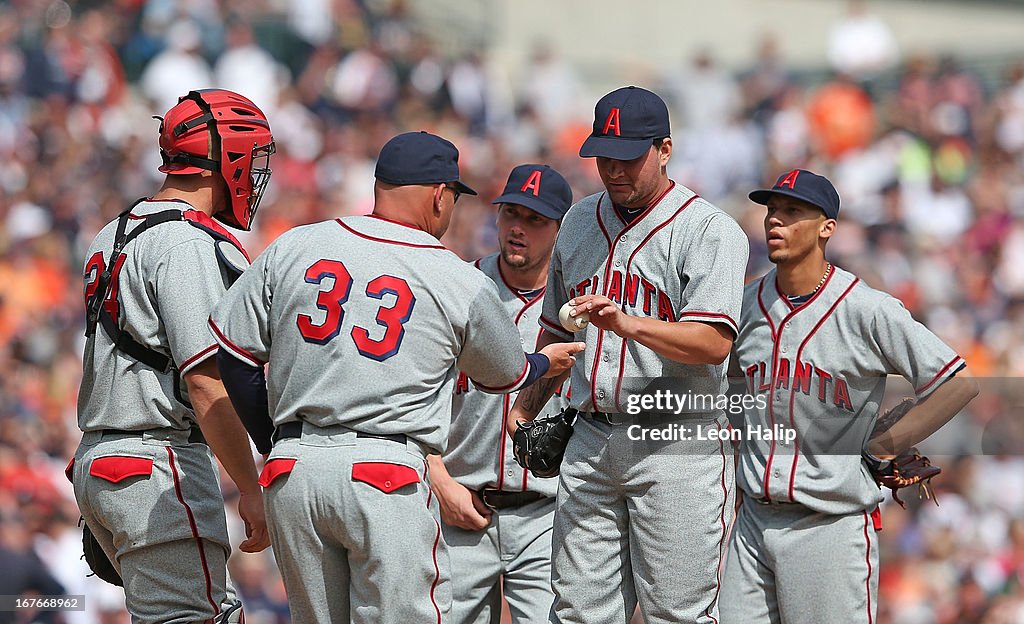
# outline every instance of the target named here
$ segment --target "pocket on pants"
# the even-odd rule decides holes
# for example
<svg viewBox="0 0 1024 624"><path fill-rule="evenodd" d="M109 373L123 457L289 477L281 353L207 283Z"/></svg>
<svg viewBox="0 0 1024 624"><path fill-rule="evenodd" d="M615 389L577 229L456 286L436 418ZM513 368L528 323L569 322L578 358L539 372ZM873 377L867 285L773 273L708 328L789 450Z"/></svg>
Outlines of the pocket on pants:
<svg viewBox="0 0 1024 624"><path fill-rule="evenodd" d="M417 470L406 465L383 462L357 462L352 465L352 479L368 484L386 493L391 493L406 486L420 481L420 476Z"/></svg>
<svg viewBox="0 0 1024 624"><path fill-rule="evenodd" d="M147 477L152 474L153 460L149 458L120 455L115 455L95 458L90 465L89 474L115 484L134 476L143 476Z"/></svg>
<svg viewBox="0 0 1024 624"><path fill-rule="evenodd" d="M278 458L273 458L267 461L263 468L258 482L261 487L266 488L279 478L288 474L293 470L297 460L293 458L286 458L280 457Z"/></svg>

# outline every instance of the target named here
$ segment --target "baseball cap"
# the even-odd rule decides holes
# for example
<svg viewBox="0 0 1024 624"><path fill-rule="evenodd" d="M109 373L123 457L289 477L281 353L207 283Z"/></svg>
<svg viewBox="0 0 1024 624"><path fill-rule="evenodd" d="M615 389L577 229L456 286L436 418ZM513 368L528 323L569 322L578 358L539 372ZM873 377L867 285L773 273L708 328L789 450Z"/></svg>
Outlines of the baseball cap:
<svg viewBox="0 0 1024 624"><path fill-rule="evenodd" d="M834 219L838 218L840 206L840 197L832 183L826 178L803 169L795 169L780 176L771 189L761 189L751 192L748 196L751 201L765 206L772 195L783 195L807 202L821 209L828 218Z"/></svg>
<svg viewBox="0 0 1024 624"><path fill-rule="evenodd" d="M375 178L388 184L403 185L447 183L455 184L460 193L478 195L475 191L461 181L458 163L458 150L450 141L424 131L403 133L392 138L382 147L377 160L375 171Z"/></svg>
<svg viewBox="0 0 1024 624"><path fill-rule="evenodd" d="M491 203L500 204L504 203L521 205L545 217L560 221L572 204L573 197L570 185L559 172L547 165L531 164L523 164L512 169L502 194Z"/></svg>
<svg viewBox="0 0 1024 624"><path fill-rule="evenodd" d="M596 105L593 130L578 152L581 157L604 157L619 160L632 160L642 155L653 143L654 139L668 137L670 133L669 114L665 102L653 92L634 86L627 86L611 92L600 99Z"/></svg>

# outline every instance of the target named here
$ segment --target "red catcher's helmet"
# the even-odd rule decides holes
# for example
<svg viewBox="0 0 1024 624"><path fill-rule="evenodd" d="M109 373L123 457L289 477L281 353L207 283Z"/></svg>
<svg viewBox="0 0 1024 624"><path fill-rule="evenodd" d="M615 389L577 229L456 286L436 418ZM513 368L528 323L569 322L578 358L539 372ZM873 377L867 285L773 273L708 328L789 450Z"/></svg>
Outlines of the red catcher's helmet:
<svg viewBox="0 0 1024 624"><path fill-rule="evenodd" d="M219 173L229 189L230 208L212 216L230 226L247 230L251 228L253 218L270 177L269 158L276 150L267 118L254 103L239 94L223 89L192 90L165 114L161 124L159 142L163 165L158 169L163 173L175 175L198 174L204 169Z"/></svg>

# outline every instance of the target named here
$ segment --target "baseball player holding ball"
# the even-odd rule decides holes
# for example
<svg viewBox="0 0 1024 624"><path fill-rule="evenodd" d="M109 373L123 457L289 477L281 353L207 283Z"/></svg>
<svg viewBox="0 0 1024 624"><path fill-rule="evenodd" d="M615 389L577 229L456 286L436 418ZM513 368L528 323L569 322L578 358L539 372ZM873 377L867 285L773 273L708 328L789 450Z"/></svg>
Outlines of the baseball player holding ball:
<svg viewBox="0 0 1024 624"><path fill-rule="evenodd" d="M552 544L553 622L624 623L630 620L638 603L647 623L712 622L717 621L718 571L733 510L734 461L728 442L680 440L656 444L632 439L630 425L683 422L711 428L727 428L726 413L715 408L677 415L649 414L640 419L626 413L628 404L654 380L670 378L678 390L725 392L725 363L735 335L748 253L747 238L734 220L690 190L668 179L666 166L673 152L667 107L658 95L637 87L623 87L603 96L596 105L593 131L580 150L581 157L594 157L606 190L577 202L564 217L553 252L541 321L540 346L580 338L586 340L586 353L572 369L570 403L580 411L561 466ZM520 393L506 425L513 438L520 421L532 421L561 380L552 378ZM559 322L559 311L568 303L572 320L587 312L590 323L571 333Z"/></svg>
<svg viewBox="0 0 1024 624"><path fill-rule="evenodd" d="M283 576L292 616L296 622L408 623L449 621L452 596L448 559L436 499L429 488L425 456L445 451L451 419L451 403L458 370L470 372L475 388L494 393L515 392L545 375L558 376L569 368L583 345L575 342L527 355L491 279L440 245L460 194L476 193L459 180L458 152L452 143L423 131L396 135L382 147L376 166L375 203L372 215L341 218L295 228L273 242L219 303L209 323L225 353L218 359L231 398L261 451L274 446L261 476L275 556ZM262 366L270 362L265 387Z"/></svg>
<svg viewBox="0 0 1024 624"><path fill-rule="evenodd" d="M534 478L516 462L503 426L515 394L498 395L477 390L461 372L455 386L452 427L445 456L430 456L431 484L440 504L443 531L453 569L453 623L497 623L500 617L502 592L508 603L513 621L527 624L546 620L553 598L550 586L551 537L556 480ZM539 335L538 321L543 303L551 254L561 219L572 203L572 191L567 181L555 170L546 165L526 164L513 168L502 194L491 203L499 205L497 220L499 252L476 261L476 266L496 284L503 308L517 326L522 345L534 345ZM541 413L554 414L561 406L561 397L554 397Z"/></svg>
<svg viewBox="0 0 1024 624"><path fill-rule="evenodd" d="M77 501L88 528L122 580L132 622L241 622L243 616L224 568L230 549L214 451L241 493L238 509L247 529L243 551L256 552L269 546L257 473L243 428L227 399L215 360L218 347L205 324L210 312L248 262L240 245L218 222L248 230L270 175L269 158L275 147L266 117L250 100L228 90L208 90L188 92L162 119L159 142L166 179L157 194L136 203L103 228L89 247L84 273L88 319L83 374L77 416L83 436L69 470Z"/></svg>
<svg viewBox="0 0 1024 624"><path fill-rule="evenodd" d="M978 392L961 357L909 314L897 299L867 286L858 278L826 261L825 247L836 231L841 199L829 179L797 168L780 176L772 188L750 192L750 200L767 206L764 226L770 260L777 268L746 286L731 370L745 378L746 391L764 396L763 407L752 401L745 413L744 429L788 428L796 437L743 435L737 479L743 499L730 540L722 587L721 610L723 624L777 623L874 622L877 607L879 504L883 498L878 484L895 488L916 484L924 486L939 471L911 448L956 415ZM889 374L904 376L914 387L917 399L878 419L879 407Z"/></svg>

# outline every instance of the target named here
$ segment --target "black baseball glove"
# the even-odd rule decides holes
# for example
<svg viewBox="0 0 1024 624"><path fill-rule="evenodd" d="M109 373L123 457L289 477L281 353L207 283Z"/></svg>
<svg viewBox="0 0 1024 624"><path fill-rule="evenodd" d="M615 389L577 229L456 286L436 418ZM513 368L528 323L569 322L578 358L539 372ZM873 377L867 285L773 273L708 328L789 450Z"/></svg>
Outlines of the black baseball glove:
<svg viewBox="0 0 1024 624"><path fill-rule="evenodd" d="M513 452L517 461L524 469L528 469L536 477L546 478L557 476L569 440L573 432L573 425L579 412L573 408L565 408L557 414L539 417L532 421L520 423L513 436Z"/></svg>
<svg viewBox="0 0 1024 624"><path fill-rule="evenodd" d="M87 524L83 523L83 545L84 557L90 568L96 576L105 581L117 586L123 586L123 581L120 575L98 542L93 535Z"/></svg>

